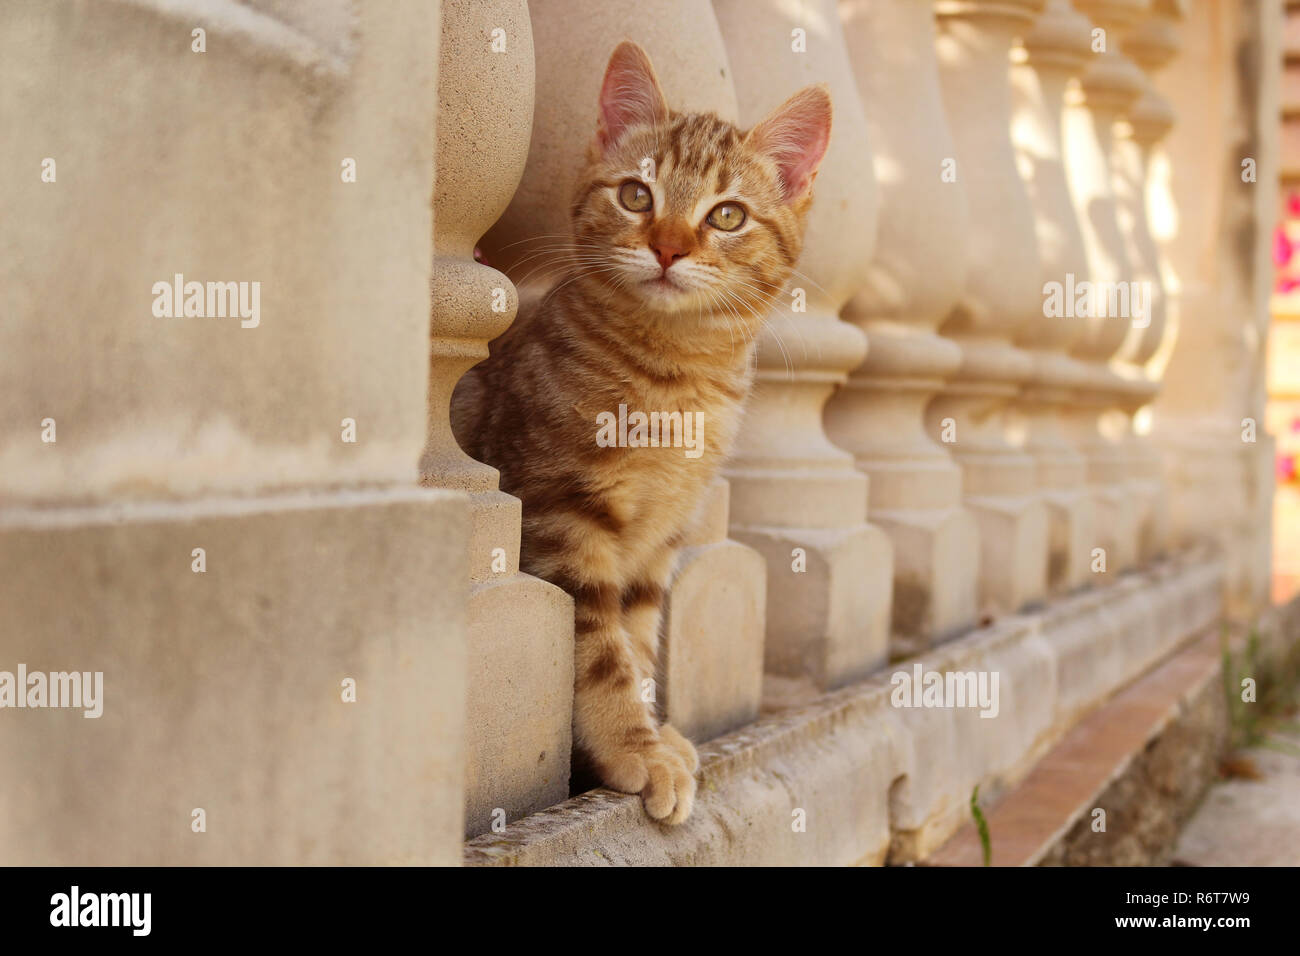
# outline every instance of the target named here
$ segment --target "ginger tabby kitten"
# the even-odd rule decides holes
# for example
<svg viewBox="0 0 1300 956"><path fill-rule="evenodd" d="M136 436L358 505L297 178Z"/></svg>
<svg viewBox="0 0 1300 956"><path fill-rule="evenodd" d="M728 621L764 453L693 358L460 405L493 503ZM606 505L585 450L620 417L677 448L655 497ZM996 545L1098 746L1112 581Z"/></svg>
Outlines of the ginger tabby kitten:
<svg viewBox="0 0 1300 956"><path fill-rule="evenodd" d="M500 487L523 501L522 569L562 587L575 598L575 753L607 787L641 796L650 817L673 825L687 819L693 804L698 757L692 744L642 700L643 681L655 678L661 610L679 550L706 489L731 449L752 377L754 341L763 317L780 294L800 254L811 186L830 139L831 103L825 87L806 87L748 133L715 116L670 111L645 51L625 41L611 55L600 94L598 128L571 208L573 241L561 262L568 270L542 302L490 345L490 355L459 382L453 398L453 431L466 453L500 470ZM636 413L659 413L652 443Z"/></svg>

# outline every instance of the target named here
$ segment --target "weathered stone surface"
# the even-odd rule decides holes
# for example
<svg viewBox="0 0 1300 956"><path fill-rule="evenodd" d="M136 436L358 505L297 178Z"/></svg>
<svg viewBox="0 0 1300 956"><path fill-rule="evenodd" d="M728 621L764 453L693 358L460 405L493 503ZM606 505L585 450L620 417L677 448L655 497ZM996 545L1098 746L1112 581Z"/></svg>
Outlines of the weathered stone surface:
<svg viewBox="0 0 1300 956"><path fill-rule="evenodd" d="M468 758L466 789L465 834L470 837L487 831L498 807L510 821L564 800L569 792L573 674L573 600L565 592L537 578L520 573L474 587L469 597L467 722Z"/></svg>
<svg viewBox="0 0 1300 956"><path fill-rule="evenodd" d="M754 720L759 714L763 677L766 566L762 556L749 547L727 539L727 484L721 477L715 483L711 500L706 503L706 525L698 531L697 542L682 551L665 611L661 652L665 719L693 741L705 741Z"/></svg>
<svg viewBox="0 0 1300 956"><path fill-rule="evenodd" d="M0 195L0 287L5 290L5 320L0 325L0 502L136 500L366 482L413 482L425 422L434 93L439 5L418 0L369 5L333 0L307 6L150 0L109 4L23 1L0 5L0 111L8 134L0 139L0 168L7 170ZM245 328L240 317L157 317L153 286L180 273L192 282L259 282L259 324ZM41 442L41 421L57 421L57 444ZM191 29L206 29L206 53L192 52ZM57 181L41 181L42 157L56 161ZM357 442L340 441L344 418L356 421ZM356 159L356 182L341 180L346 158Z"/></svg>
<svg viewBox="0 0 1300 956"><path fill-rule="evenodd" d="M6 709L0 722L0 861L9 865L455 864L460 852L465 755L465 614L467 507L462 495L411 489L235 502L4 514L0 529L0 670L103 671L103 716L87 720L78 709ZM193 809L206 813L206 832L191 831ZM205 572L192 571L194 548L204 548ZM355 703L344 702L342 681L355 679Z"/></svg>

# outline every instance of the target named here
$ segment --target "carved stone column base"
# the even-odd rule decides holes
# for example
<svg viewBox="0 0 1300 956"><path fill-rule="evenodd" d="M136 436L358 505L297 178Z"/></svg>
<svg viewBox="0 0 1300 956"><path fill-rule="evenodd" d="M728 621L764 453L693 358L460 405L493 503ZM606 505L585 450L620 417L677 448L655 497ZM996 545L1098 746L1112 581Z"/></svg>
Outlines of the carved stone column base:
<svg viewBox="0 0 1300 956"><path fill-rule="evenodd" d="M729 484L718 477L704 506L696 535L682 551L665 612L661 650L660 700L665 718L691 740L700 743L753 721L758 716L762 691L767 570L762 556L750 548L728 538Z"/></svg>
<svg viewBox="0 0 1300 956"><path fill-rule="evenodd" d="M569 791L573 681L573 601L565 591L531 575L515 573L475 585L468 604L468 651L466 837L488 831L494 809L503 809L508 822L566 799Z"/></svg>
<svg viewBox="0 0 1300 956"><path fill-rule="evenodd" d="M767 586L765 671L780 676L809 678L821 689L834 688L865 677L888 661L893 555L889 538L878 528L865 524L845 529L807 529L731 527L731 536L757 550L767 563Z"/></svg>
<svg viewBox="0 0 1300 956"><path fill-rule="evenodd" d="M1091 584L1091 549L1096 538L1096 514L1093 500L1085 488L1045 491L1043 497L1047 511L1048 529L1048 593L1054 596L1074 591Z"/></svg>
<svg viewBox="0 0 1300 956"><path fill-rule="evenodd" d="M964 508L954 507L940 510L873 511L874 522L891 539L894 555L893 630L890 655L896 658L919 653L969 630L978 620L978 577L980 558L979 524Z"/></svg>
<svg viewBox="0 0 1300 956"><path fill-rule="evenodd" d="M856 466L869 477L868 512L873 524L886 533L893 544L894 565L891 656L915 654L974 626L978 618L977 582L979 569L978 533L974 520L962 510L962 472L945 450L925 433L923 412L932 395L942 387L942 379L929 377L937 372L949 375L960 360L960 350L949 341L927 333L905 337L883 333L874 341L867 360L828 403L825 419L828 433L837 444L854 452Z"/></svg>
<svg viewBox="0 0 1300 956"><path fill-rule="evenodd" d="M1139 528L1144 511L1143 502L1136 497L1129 483L1113 484L1094 484L1094 506L1096 510L1096 546L1105 550L1105 571L1096 571L1098 578L1114 575L1136 567L1139 562Z"/></svg>
<svg viewBox="0 0 1300 956"><path fill-rule="evenodd" d="M1103 366L1094 363L1089 382L1077 392L1077 401L1061 409L1064 430L1071 436L1074 446L1086 461L1088 492L1094 508L1094 536L1088 547L1091 584L1100 584L1102 579L1136 567L1140 560L1140 529L1150 509L1147 491L1136 489L1133 484L1132 450L1127 442L1110 440L1100 429L1100 420L1106 411L1117 407L1115 376ZM1096 554L1098 547L1105 553Z"/></svg>
<svg viewBox="0 0 1300 956"><path fill-rule="evenodd" d="M989 437L989 429L999 435L1001 416L986 411L987 396L972 394L944 394L931 405L927 415L932 431L941 434L945 420L954 424L957 440L953 444L953 458L962 467L963 505L975 521L979 538L979 605L981 613L999 615L1013 612L1046 596L1048 551L1048 512L1041 492L1037 490L1036 461L1030 456Z"/></svg>
<svg viewBox="0 0 1300 956"><path fill-rule="evenodd" d="M1048 556L1048 513L1040 496L966 496L964 504L976 521L980 538L980 601L983 612L999 615L1011 613L1043 598L1046 592L1046 572Z"/></svg>
<svg viewBox="0 0 1300 956"><path fill-rule="evenodd" d="M1046 597L1048 544L1047 510L1039 487L1036 458L1007 442L1007 409L1020 401L1021 383L1029 380L1034 370L1031 355L997 340L974 337L958 338L963 354L962 376L949 382L926 410L926 425L931 436L946 444L960 468L963 505L974 517L980 536L979 601L981 614L1006 615Z"/></svg>

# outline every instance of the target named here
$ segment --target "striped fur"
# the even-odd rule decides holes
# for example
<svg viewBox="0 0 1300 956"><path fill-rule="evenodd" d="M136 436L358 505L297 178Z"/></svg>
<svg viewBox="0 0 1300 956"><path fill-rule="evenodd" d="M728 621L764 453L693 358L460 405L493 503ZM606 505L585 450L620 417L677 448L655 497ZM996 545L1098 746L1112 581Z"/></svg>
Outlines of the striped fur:
<svg viewBox="0 0 1300 956"><path fill-rule="evenodd" d="M453 400L453 429L466 452L499 469L501 488L523 500L521 567L568 590L575 599L575 744L598 778L615 789L641 794L649 816L668 823L682 822L691 812L698 760L691 742L659 719L643 691L656 676L661 609L685 532L733 443L752 378L753 343L763 315L775 304L798 259L812 180L829 136L830 102L824 88L805 89L747 135L714 115L670 113L643 50L626 42L614 52L605 80L598 129L571 208L573 240L557 260L564 270L545 299L490 345L490 356L459 382ZM596 417L622 405L631 411L703 413L702 455L692 458L680 447L600 447ZM747 223L735 232L723 232L704 220L724 200L744 206ZM638 181L653 194L653 211L632 213L618 199L621 184ZM663 266L664 249L678 257Z"/></svg>

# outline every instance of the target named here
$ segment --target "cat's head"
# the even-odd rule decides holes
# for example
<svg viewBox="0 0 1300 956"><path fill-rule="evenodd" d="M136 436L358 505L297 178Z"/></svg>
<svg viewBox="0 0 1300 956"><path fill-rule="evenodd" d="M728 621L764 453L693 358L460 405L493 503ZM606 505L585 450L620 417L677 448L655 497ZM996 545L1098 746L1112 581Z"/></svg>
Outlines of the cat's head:
<svg viewBox="0 0 1300 956"><path fill-rule="evenodd" d="M636 43L623 42L613 51L600 92L598 127L572 208L575 255L584 264L582 281L597 284L605 294L633 305L636 311L671 315L732 314L751 319L761 315L781 291L799 256L812 185L830 140L831 100L824 86L805 87L747 133L712 114L677 113L669 110L646 52Z"/></svg>

